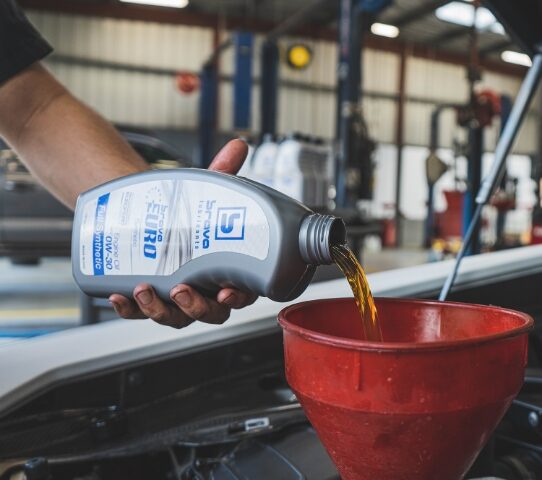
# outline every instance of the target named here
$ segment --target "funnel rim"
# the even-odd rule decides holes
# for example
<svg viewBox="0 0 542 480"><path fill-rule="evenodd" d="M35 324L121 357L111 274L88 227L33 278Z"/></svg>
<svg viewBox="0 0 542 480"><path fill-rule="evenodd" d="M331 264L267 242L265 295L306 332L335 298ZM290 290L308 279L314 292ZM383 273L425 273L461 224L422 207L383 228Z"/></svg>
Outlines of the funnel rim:
<svg viewBox="0 0 542 480"><path fill-rule="evenodd" d="M496 306L459 302L384 297L374 297L377 302L412 303L437 306L442 305L450 305L470 309L497 310L501 312L506 312L513 316L523 320L523 324L515 328L489 335L470 337L462 339L427 342L378 342L340 337L312 331L294 324L286 319L288 313L306 306L320 303L339 302L354 302L354 298L344 297L305 301L286 307L279 312L278 321L283 330L315 342L341 348L359 351L384 352L407 352L416 353L422 351L431 351L464 348L511 338L527 333L533 328L534 320L529 314Z"/></svg>

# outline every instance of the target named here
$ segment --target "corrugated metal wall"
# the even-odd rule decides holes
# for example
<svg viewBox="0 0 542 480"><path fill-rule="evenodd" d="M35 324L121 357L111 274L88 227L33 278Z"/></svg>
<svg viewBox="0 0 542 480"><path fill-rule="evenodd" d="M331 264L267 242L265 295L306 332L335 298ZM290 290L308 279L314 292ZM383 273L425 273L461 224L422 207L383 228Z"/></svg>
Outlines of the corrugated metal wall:
<svg viewBox="0 0 542 480"><path fill-rule="evenodd" d="M30 19L54 47L56 54L90 60L94 59L117 63L176 70L196 70L200 68L202 60L212 52L212 30L193 27L165 25L147 22L129 21L34 12L30 12ZM73 65L48 61L48 66L73 93L113 121L144 126L194 128L197 116L197 95L185 96L176 91L174 77L158 74L131 72L104 68Z"/></svg>
<svg viewBox="0 0 542 480"><path fill-rule="evenodd" d="M64 15L31 11L30 19L55 48L58 55L164 69L197 71L212 50L213 34L210 29L143 22ZM176 92L173 76L155 73L131 72L100 67L48 62L49 66L69 89L112 121L146 126L195 128L197 121L197 94L186 96ZM299 131L329 138L333 138L335 126L335 96L332 89L336 78L337 48L333 42L305 40L314 51L314 61L305 71L292 71L282 61L280 73L281 79L314 88L310 90L290 86L279 89L279 132ZM464 68L441 62L409 57L406 66L405 144L427 146L429 138L429 118L435 102L465 102L468 94ZM363 105L371 135L380 142L392 143L395 137L396 103L392 97L398 92L399 55L369 49L364 52L364 90L373 94L364 96ZM228 132L232 127L233 105L232 84L226 80L220 85L219 128ZM498 92L516 95L520 82L517 78L486 73L482 84ZM516 151L529 152L536 150L538 141L536 120L532 114L521 132ZM455 135L462 137L463 132L456 128L453 112L443 114L440 144L449 148ZM256 133L259 123L259 85L253 87L252 128ZM227 76L233 73L233 55L231 49L221 57L221 73ZM255 36L254 78L260 78L259 49L263 38ZM494 147L498 124L486 134L486 148L490 150ZM283 38L280 43L284 47L293 39Z"/></svg>

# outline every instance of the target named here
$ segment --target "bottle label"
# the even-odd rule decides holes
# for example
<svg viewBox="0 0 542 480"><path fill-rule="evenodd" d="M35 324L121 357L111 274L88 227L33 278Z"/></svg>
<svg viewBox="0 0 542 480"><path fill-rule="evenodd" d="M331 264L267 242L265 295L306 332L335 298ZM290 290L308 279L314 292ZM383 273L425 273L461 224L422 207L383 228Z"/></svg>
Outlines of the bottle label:
<svg viewBox="0 0 542 480"><path fill-rule="evenodd" d="M143 182L104 194L84 206L80 231L80 267L83 274L90 275L170 275L186 262L210 253L223 252L239 253L263 260L267 257L269 249L269 226L266 215L256 201L245 195L218 185L191 180L165 180Z"/></svg>

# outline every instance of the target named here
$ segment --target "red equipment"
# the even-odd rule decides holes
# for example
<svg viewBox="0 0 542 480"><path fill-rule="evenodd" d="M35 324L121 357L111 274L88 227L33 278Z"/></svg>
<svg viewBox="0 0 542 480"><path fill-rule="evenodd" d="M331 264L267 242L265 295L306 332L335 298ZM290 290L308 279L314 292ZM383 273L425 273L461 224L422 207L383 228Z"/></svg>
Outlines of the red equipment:
<svg viewBox="0 0 542 480"><path fill-rule="evenodd" d="M447 190L443 192L445 196L447 204L447 208L444 212L435 213L435 225L436 237L447 240L454 238L459 238L462 236L463 210L464 192L453 190Z"/></svg>
<svg viewBox="0 0 542 480"><path fill-rule="evenodd" d="M287 379L344 480L457 480L463 477L522 386L527 357L528 332L534 321L528 315L500 308L467 304L395 299L376 299L385 343L361 341L361 322L353 298L306 302L286 308L278 316L284 331L285 362Z"/></svg>
<svg viewBox="0 0 542 480"><path fill-rule="evenodd" d="M181 93L186 94L191 94L199 88L199 76L191 72L178 72L175 78L177 88Z"/></svg>
<svg viewBox="0 0 542 480"><path fill-rule="evenodd" d="M488 89L485 89L478 92L473 93L471 100L467 105L456 107L457 123L461 126L468 127L470 122L473 120L477 121L479 127L486 127L491 125L494 117L500 114L501 110L501 99L499 95L493 91Z"/></svg>

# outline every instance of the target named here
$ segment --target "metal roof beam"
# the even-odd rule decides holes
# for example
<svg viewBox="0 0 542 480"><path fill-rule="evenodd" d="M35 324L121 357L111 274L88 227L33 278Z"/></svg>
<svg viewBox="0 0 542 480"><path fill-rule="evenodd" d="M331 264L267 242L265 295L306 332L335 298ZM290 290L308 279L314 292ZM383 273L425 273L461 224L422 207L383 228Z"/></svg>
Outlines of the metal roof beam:
<svg viewBox="0 0 542 480"><path fill-rule="evenodd" d="M268 33L275 28L276 24L262 20L230 17L225 19L215 15L191 12L172 12L171 9L135 6L115 3L111 4L97 4L85 2L77 2L73 0L18 0L25 8L32 8L43 11L49 11L80 15L91 15L101 17L131 20L151 21L168 24L176 24L215 28L223 22L228 29L239 29L248 28L252 31L260 33ZM367 35L365 46L394 53L401 53L402 49L407 48L410 55L455 64L466 65L468 61L468 55L443 51L433 45L423 45L404 42L399 39L388 39L371 35ZM294 29L296 34L303 36L337 42L337 33L335 29L308 24ZM499 73L523 77L526 68L494 60L484 59L481 63L484 68Z"/></svg>
<svg viewBox="0 0 542 480"><path fill-rule="evenodd" d="M406 12L393 18L387 22L398 27L403 27L411 23L419 20L423 17L433 12L437 9L449 3L452 0L431 0L415 8L407 10Z"/></svg>
<svg viewBox="0 0 542 480"><path fill-rule="evenodd" d="M461 26L446 30L442 33L427 40L427 44L435 46L436 45L441 45L448 42L467 35L472 31L470 27Z"/></svg>
<svg viewBox="0 0 542 480"><path fill-rule="evenodd" d="M221 16L216 14L199 12L191 10L178 10L167 8L115 2L111 3L102 1L97 2L66 0L19 0L20 5L26 8L80 15L85 15L141 21L215 28L219 26L231 30L244 29L255 32L268 33L277 27L276 23L268 20L241 16ZM306 36L321 36L331 40L336 40L336 32L318 25L300 22L293 27L291 33Z"/></svg>
<svg viewBox="0 0 542 480"><path fill-rule="evenodd" d="M269 41L275 41L281 36L290 32L300 25L306 24L311 17L320 9L326 6L331 0L314 0L314 1L306 5L277 26L268 34L266 40Z"/></svg>
<svg viewBox="0 0 542 480"><path fill-rule="evenodd" d="M515 44L509 39L505 39L507 40L497 42L482 49L480 49L479 54L482 57L489 55L493 53L498 52L505 49L513 46Z"/></svg>

